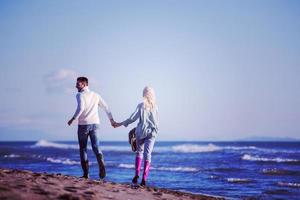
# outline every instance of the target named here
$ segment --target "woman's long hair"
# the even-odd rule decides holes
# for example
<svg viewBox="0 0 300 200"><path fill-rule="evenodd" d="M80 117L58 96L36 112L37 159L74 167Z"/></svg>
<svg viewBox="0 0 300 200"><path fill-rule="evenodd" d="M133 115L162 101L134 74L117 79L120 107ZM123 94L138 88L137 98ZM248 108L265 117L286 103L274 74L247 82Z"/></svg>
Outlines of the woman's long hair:
<svg viewBox="0 0 300 200"><path fill-rule="evenodd" d="M156 99L154 89L152 87L146 86L143 91L143 95L144 109L146 109L148 111L153 111L156 107Z"/></svg>

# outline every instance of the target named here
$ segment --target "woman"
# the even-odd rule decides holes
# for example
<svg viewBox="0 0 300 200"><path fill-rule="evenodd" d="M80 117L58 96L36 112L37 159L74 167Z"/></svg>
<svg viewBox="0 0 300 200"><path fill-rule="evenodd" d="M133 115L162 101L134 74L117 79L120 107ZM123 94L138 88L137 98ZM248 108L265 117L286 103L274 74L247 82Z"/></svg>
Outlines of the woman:
<svg viewBox="0 0 300 200"><path fill-rule="evenodd" d="M150 168L151 160L151 156L157 134L158 134L158 114L155 96L154 89L148 86L143 89L143 102L139 104L133 114L126 120L120 123L115 123L113 127L118 127L124 125L125 127L139 119L138 124L136 128L136 139L137 149L135 163L135 175L132 181L133 184L137 184L140 175L140 171L142 162L142 158L144 157L144 170L142 179L141 186L146 186L147 176L148 178Z"/></svg>

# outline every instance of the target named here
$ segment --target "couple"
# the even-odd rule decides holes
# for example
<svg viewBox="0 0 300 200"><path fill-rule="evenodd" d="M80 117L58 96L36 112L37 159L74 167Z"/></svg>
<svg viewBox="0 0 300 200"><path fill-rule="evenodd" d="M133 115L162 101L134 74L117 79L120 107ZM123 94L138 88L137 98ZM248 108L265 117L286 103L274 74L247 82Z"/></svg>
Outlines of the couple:
<svg viewBox="0 0 300 200"><path fill-rule="evenodd" d="M77 108L73 117L68 121L68 125L72 124L74 120L78 120L78 139L80 150L81 165L83 170L83 178L89 178L89 165L87 155L87 145L88 137L90 137L92 148L96 156L99 167L99 176L102 180L106 175L103 153L101 151L98 147L98 140L97 133L100 120L99 121L98 107L104 109L111 123L114 128L124 125L125 127L139 119L136 129L136 144L137 148L135 162L135 175L131 182L136 185L139 179L143 156L144 158L144 171L141 186L146 186L146 183L150 168L151 156L158 130L158 116L154 90L150 87L145 87L143 91L143 102L139 104L133 114L126 120L119 123L115 122L111 113L107 105L100 95L88 89L88 78L84 77L77 77L76 87L78 92L76 96L77 102Z"/></svg>

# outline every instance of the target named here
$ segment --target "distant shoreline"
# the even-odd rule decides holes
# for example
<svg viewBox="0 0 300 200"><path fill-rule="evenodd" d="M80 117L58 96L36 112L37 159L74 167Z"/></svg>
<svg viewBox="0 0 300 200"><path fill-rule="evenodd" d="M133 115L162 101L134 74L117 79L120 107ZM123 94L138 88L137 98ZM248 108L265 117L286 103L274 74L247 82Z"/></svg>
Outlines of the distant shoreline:
<svg viewBox="0 0 300 200"><path fill-rule="evenodd" d="M153 199L180 200L198 199L207 200L219 200L226 199L222 197L203 195L205 194L195 194L167 189L150 187L142 188L132 189L130 185L104 181L102 182L88 179L88 180L76 177L59 174L36 173L31 171L14 169L0 169L0 198L15 199L29 199L33 200L38 199L70 199L74 200L89 199L93 200L96 199L121 199L127 199L136 200L145 199L149 200Z"/></svg>

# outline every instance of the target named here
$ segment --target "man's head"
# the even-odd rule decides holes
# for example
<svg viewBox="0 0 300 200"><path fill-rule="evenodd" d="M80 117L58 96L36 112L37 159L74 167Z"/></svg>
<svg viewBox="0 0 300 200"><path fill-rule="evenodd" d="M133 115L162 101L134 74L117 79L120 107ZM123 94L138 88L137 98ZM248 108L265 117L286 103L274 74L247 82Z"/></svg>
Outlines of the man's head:
<svg viewBox="0 0 300 200"><path fill-rule="evenodd" d="M84 77L78 77L77 79L76 86L77 90L78 88L78 92L80 92L84 87L88 86L88 78Z"/></svg>

